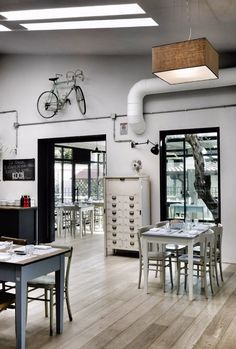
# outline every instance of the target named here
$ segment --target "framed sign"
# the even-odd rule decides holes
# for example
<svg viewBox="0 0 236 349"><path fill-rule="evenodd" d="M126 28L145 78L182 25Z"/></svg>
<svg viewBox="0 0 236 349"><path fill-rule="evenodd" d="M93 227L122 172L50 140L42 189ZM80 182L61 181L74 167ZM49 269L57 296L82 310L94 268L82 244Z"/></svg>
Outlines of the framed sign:
<svg viewBox="0 0 236 349"><path fill-rule="evenodd" d="M12 160L3 160L3 180L6 181L18 181L31 180L35 180L35 159L16 159Z"/></svg>

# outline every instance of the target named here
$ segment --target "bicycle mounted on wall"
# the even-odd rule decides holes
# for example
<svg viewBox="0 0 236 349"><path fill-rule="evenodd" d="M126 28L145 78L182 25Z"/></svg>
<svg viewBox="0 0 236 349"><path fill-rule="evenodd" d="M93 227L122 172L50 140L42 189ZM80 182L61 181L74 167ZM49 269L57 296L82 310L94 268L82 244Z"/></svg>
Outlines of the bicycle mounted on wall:
<svg viewBox="0 0 236 349"><path fill-rule="evenodd" d="M82 70L77 70L74 72L69 70L66 74L66 81L58 81L62 74L56 74L56 77L50 78L48 79L53 82L53 86L51 90L42 92L39 97L37 101L37 109L39 113L42 117L47 119L52 117L58 113L67 103L71 104L69 97L72 91L75 91L76 98L80 112L85 116L86 110L86 104L84 94L80 86L78 85L77 81L79 78L82 82L84 80L84 76ZM59 85L65 85L65 84L69 85L69 90L68 88L66 92L63 96L59 91Z"/></svg>

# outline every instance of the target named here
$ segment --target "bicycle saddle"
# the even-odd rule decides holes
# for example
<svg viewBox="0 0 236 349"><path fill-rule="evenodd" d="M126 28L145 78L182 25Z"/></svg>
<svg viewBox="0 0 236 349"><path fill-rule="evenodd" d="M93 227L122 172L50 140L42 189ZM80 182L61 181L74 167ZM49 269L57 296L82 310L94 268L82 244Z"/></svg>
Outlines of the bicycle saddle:
<svg viewBox="0 0 236 349"><path fill-rule="evenodd" d="M58 80L60 78L58 77L52 77L54 78L49 78L49 80L54 82Z"/></svg>

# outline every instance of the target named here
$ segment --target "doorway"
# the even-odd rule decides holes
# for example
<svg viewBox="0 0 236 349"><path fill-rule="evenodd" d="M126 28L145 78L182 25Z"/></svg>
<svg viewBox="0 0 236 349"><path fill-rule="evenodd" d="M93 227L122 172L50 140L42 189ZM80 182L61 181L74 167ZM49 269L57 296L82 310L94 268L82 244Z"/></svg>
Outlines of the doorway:
<svg viewBox="0 0 236 349"><path fill-rule="evenodd" d="M106 173L106 135L95 135L93 136L72 137L43 139L38 139L38 232L39 242L50 242L55 240L55 218L54 216L55 206L57 202L65 203L78 201L86 197L86 199L94 199L100 195L103 195L102 185L103 181L103 177ZM102 149L97 146L101 141L104 145Z"/></svg>

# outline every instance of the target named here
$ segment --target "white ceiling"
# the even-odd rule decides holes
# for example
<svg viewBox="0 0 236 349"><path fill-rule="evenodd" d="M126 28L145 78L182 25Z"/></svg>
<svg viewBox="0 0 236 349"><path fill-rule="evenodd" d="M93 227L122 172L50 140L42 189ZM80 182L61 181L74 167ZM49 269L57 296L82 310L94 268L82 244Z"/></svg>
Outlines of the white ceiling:
<svg viewBox="0 0 236 349"><path fill-rule="evenodd" d="M102 4L138 3L146 12L148 17L152 17L160 25L156 27L115 29L93 29L77 30L28 32L24 31L0 32L0 53L25 54L61 54L122 55L151 55L151 47L157 45L187 40L189 36L190 25L192 30L192 39L197 38L206 37L212 44L220 54L220 63L221 67L232 66L236 66L236 0L125 0L21 0L0 0L0 11L60 7L84 6ZM17 28L16 22L11 24Z"/></svg>

